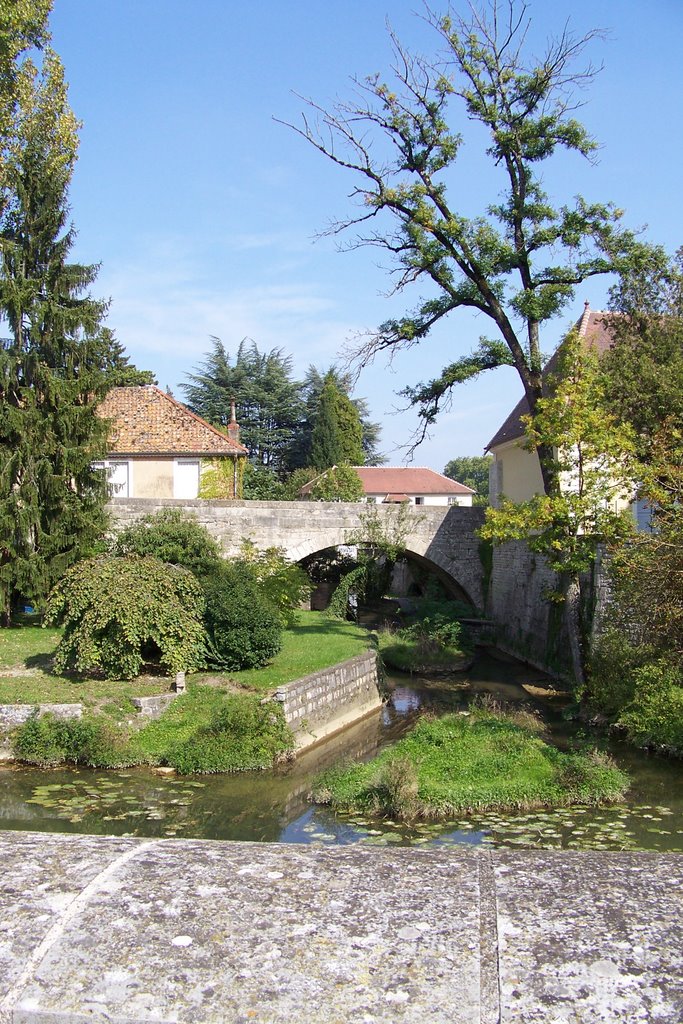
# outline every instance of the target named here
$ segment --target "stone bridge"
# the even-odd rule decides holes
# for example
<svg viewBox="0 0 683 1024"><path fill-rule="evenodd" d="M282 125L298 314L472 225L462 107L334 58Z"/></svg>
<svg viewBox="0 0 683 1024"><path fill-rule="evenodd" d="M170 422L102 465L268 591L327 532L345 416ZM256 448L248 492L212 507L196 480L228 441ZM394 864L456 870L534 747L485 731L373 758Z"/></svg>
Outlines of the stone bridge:
<svg viewBox="0 0 683 1024"><path fill-rule="evenodd" d="M111 501L109 508L117 526L122 526L163 508L177 508L194 515L221 543L227 555L238 554L243 538L251 539L260 548L275 546L283 548L291 560L300 561L316 553L347 543L364 531L364 517L373 512L386 535L392 539L400 530L408 558L428 567L447 583L455 594L459 592L478 609L484 609L484 574L476 531L483 521L482 509L455 506L443 507L421 507L370 505L360 503L233 501L164 499L158 500L118 498Z"/></svg>

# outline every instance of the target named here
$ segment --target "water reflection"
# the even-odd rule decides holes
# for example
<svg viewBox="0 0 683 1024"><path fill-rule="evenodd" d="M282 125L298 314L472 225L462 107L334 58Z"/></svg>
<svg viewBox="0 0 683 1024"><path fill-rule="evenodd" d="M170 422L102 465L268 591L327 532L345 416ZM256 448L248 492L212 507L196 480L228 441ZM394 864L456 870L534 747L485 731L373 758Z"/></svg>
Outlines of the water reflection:
<svg viewBox="0 0 683 1024"><path fill-rule="evenodd" d="M541 709L558 741L565 742L570 729L558 713L563 699L539 701L523 688L543 686L543 675L514 662L505 663L482 655L468 673L451 679L420 680L408 677L387 679L387 702L379 712L300 757L295 763L270 772L180 778L137 769L120 772L43 770L0 766L0 828L37 831L276 842L435 846L463 844L559 848L683 850L683 763L651 757L617 744L611 747L618 762L634 779L627 806L599 809L577 808L512 815L486 814L446 823L416 825L332 814L326 807L311 807L308 797L315 774L341 759L366 760L410 728L420 713L463 709L477 693L508 701L525 702Z"/></svg>

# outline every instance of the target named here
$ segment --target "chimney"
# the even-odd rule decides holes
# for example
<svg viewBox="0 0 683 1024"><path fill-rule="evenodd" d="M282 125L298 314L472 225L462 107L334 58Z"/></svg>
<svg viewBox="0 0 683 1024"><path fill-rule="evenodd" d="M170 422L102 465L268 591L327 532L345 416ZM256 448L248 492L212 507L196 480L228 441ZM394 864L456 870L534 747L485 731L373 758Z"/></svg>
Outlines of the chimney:
<svg viewBox="0 0 683 1024"><path fill-rule="evenodd" d="M227 428L228 437L239 444L239 426L236 420L235 410L236 406L233 398L230 404L230 421Z"/></svg>

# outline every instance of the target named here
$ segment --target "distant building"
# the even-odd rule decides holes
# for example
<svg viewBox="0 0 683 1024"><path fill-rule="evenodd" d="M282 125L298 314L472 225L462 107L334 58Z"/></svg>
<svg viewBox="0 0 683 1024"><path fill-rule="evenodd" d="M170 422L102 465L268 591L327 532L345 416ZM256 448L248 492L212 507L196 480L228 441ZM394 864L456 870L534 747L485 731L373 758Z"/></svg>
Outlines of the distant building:
<svg viewBox="0 0 683 1024"><path fill-rule="evenodd" d="M233 405L227 436L192 412L170 395L152 385L131 387L119 387L111 390L98 408L99 415L110 422L108 452L105 460L97 465L105 469L113 497L197 499L202 472L229 461L226 477L229 497L238 497L241 477L238 463L247 457L247 449L239 443L239 428L235 420Z"/></svg>
<svg viewBox="0 0 683 1024"><path fill-rule="evenodd" d="M476 491L426 467L354 467L362 482L367 501L371 503L409 503L415 505L444 506L448 505L471 506Z"/></svg>

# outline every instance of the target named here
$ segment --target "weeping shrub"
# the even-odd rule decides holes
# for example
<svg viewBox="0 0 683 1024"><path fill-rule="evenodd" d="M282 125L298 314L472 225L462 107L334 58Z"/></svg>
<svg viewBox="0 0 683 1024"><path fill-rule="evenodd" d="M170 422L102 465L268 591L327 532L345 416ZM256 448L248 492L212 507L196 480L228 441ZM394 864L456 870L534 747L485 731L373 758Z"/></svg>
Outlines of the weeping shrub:
<svg viewBox="0 0 683 1024"><path fill-rule="evenodd" d="M220 564L203 583L206 600L204 619L208 636L207 651L209 664L218 669L232 671L262 666L274 657L282 647L282 625L278 613L262 595L252 573L244 563L227 561Z"/></svg>
<svg viewBox="0 0 683 1024"><path fill-rule="evenodd" d="M204 600L201 586L191 572L178 566L165 564L154 557L103 557L80 562L65 574L49 596L45 624L63 624L64 631L55 653L54 666L58 672L72 670L82 673L100 671L109 679L135 679L146 661L154 661L169 673L196 670L204 663L205 633L202 623Z"/></svg>

